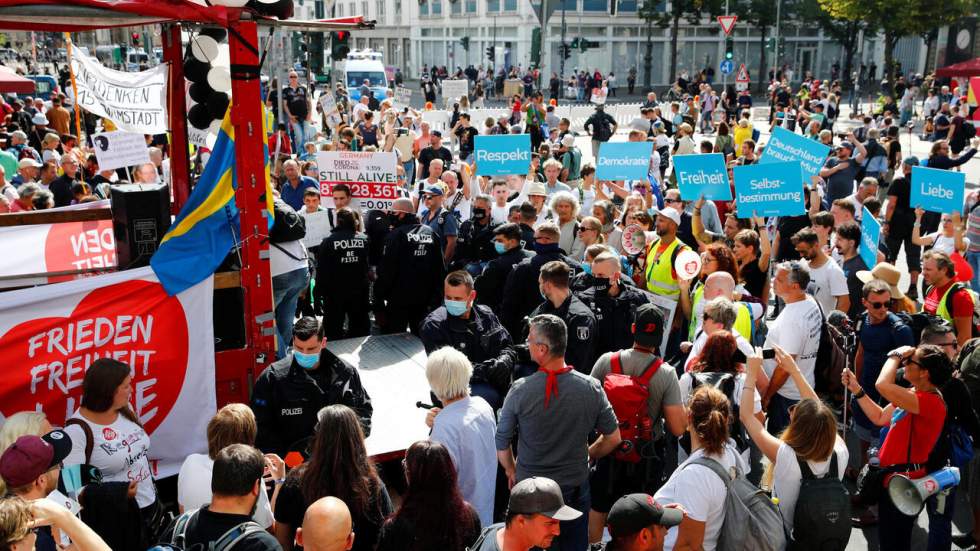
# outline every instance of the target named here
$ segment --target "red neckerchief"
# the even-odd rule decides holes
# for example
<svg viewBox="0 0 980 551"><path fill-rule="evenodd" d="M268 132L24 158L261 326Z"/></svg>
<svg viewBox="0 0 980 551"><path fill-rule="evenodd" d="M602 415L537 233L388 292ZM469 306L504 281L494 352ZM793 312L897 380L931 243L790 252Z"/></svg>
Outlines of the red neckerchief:
<svg viewBox="0 0 980 551"><path fill-rule="evenodd" d="M542 367L539 367L538 371L545 373L547 377L546 384L546 390L544 406L547 409L552 393L556 396L558 395L557 379L558 375L570 372L572 370L572 366L565 365L564 367L558 370L549 370Z"/></svg>

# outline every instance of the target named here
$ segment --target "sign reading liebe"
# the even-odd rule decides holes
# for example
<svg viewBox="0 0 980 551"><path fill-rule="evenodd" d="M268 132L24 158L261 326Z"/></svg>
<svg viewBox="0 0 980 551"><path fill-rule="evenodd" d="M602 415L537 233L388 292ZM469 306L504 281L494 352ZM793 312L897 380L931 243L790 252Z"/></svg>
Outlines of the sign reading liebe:
<svg viewBox="0 0 980 551"><path fill-rule="evenodd" d="M912 169L911 182L910 205L914 207L920 207L928 211L943 213L949 213L962 210L966 175L962 172L914 166Z"/></svg>
<svg viewBox="0 0 980 551"><path fill-rule="evenodd" d="M52 317L33 319L14 326L0 340L0 356L9 361L0 390L0 411L5 417L19 411L43 409L52 425L60 425L78 408L84 374L91 363L100 357L111 357L129 364L133 370L132 407L150 435L169 414L180 393L188 363L188 334L187 319L179 298L167 296L160 284L141 280L132 280L93 290L80 301L68 317Z"/></svg>

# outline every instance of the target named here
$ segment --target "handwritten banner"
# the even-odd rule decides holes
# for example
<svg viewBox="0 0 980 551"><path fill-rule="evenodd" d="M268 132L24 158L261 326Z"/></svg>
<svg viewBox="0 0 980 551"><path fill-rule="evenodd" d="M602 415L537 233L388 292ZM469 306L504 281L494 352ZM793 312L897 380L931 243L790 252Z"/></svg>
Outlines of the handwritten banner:
<svg viewBox="0 0 980 551"><path fill-rule="evenodd" d="M117 71L104 66L75 47L72 51L72 66L78 90L77 101L79 107L99 116L108 118L122 130L144 134L160 134L168 131L167 108L167 82L170 65L162 64L146 71L132 73Z"/></svg>

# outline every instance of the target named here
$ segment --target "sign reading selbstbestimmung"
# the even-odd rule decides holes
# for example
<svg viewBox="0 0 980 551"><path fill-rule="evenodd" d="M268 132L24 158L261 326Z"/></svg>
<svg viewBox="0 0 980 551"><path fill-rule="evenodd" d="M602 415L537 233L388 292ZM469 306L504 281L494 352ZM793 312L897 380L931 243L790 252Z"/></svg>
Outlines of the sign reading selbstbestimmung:
<svg viewBox="0 0 980 551"><path fill-rule="evenodd" d="M817 175L823 166L830 151L830 147L813 140L808 139L780 127L776 127L773 132L763 153L759 160L760 164L783 162L798 161L802 167L805 180L809 181L811 177Z"/></svg>
<svg viewBox="0 0 980 551"><path fill-rule="evenodd" d="M600 144L596 173L596 178L600 180L626 180L647 179L652 151L653 143L646 141L642 142L605 142Z"/></svg>
<svg viewBox="0 0 980 551"><path fill-rule="evenodd" d="M733 197L723 154L719 153L703 154L677 155L673 157L675 174L682 199L693 202L702 196L708 200L730 201Z"/></svg>
<svg viewBox="0 0 980 551"><path fill-rule="evenodd" d="M956 211L962 211L964 198L965 178L965 173L946 170L914 166L912 170L911 181L910 206L915 207L920 207L928 211L943 213L950 213Z"/></svg>
<svg viewBox="0 0 980 551"><path fill-rule="evenodd" d="M527 174L530 166L531 156L530 136L526 133L516 135L494 135L484 136L480 135L475 137L475 148L476 174L482 176L503 176L519 174Z"/></svg>
<svg viewBox="0 0 980 551"><path fill-rule="evenodd" d="M738 212L741 218L747 218L753 215L764 216L791 216L800 215L805 212L805 196L803 182L803 176L799 161L749 165L734 167L733 171Z"/></svg>

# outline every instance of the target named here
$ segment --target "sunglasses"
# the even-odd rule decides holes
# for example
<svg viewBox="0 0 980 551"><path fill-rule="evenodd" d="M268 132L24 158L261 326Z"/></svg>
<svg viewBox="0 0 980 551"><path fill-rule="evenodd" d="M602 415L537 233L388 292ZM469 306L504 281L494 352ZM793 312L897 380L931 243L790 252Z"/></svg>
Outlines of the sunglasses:
<svg viewBox="0 0 980 551"><path fill-rule="evenodd" d="M911 357L908 357L903 359L900 364L901 366L905 366L911 364L915 364L918 368L922 369L922 364Z"/></svg>
<svg viewBox="0 0 980 551"><path fill-rule="evenodd" d="M669 204L678 203L682 202L679 200L666 198L665 200L664 198L664 203Z"/></svg>
<svg viewBox="0 0 980 551"><path fill-rule="evenodd" d="M870 309L880 309L889 306L889 302L870 302L869 300L868 304Z"/></svg>

